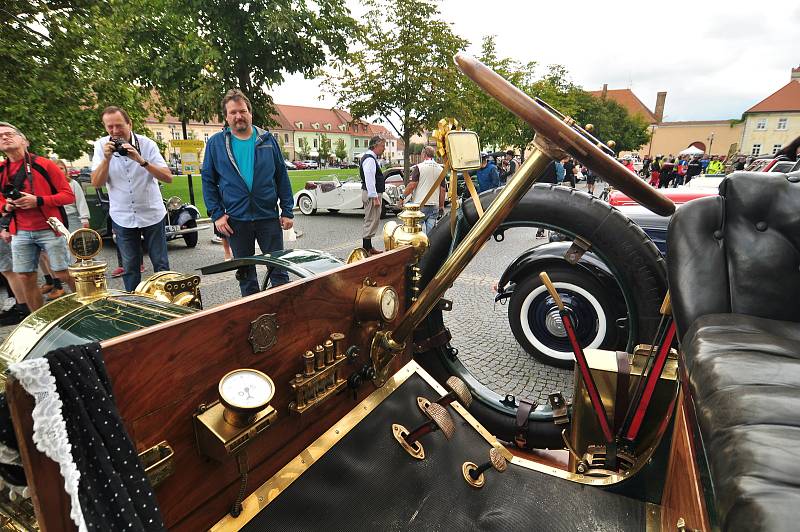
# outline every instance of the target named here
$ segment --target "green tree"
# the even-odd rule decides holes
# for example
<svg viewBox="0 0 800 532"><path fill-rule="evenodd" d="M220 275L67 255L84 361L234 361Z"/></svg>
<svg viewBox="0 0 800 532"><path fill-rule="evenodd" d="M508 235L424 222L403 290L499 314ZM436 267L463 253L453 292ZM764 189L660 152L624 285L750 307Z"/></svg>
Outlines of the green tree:
<svg viewBox="0 0 800 532"><path fill-rule="evenodd" d="M301 137L298 141L298 147L297 152L301 160L308 159L310 154L310 145L305 137Z"/></svg>
<svg viewBox="0 0 800 532"><path fill-rule="evenodd" d="M0 26L0 46L3 50L3 59L0 63L0 107L3 111L2 119L18 126L31 141L31 150L42 154L55 153L69 161L93 150L90 141L104 134L98 110L111 103L126 107L138 132L142 130L145 114L143 103L147 98L143 88L118 82L113 66L123 54L123 49L116 46L96 30L94 22L105 7L91 0L32 0L27 2L5 2L2 8L4 22Z"/></svg>
<svg viewBox="0 0 800 532"><path fill-rule="evenodd" d="M589 123L594 125L595 129L593 135L603 141L613 140L617 143L614 149L618 152L623 151L635 151L648 142L650 137L648 124L640 115L632 115L623 107L613 100L603 99L582 91L578 97L577 105L578 109L573 117L582 125Z"/></svg>
<svg viewBox="0 0 800 532"><path fill-rule="evenodd" d="M328 60L330 56L341 57L346 55L349 43L356 32L356 25L344 3L337 0L316 0L312 3L289 0L251 0L247 2L231 2L227 0L189 0L185 3L194 15L193 21L198 29L199 37L208 43L212 50L206 70L216 83L226 88L238 87L246 93L253 103L254 123L267 126L273 124L274 104L267 91L284 80L284 74L300 73L312 77Z"/></svg>
<svg viewBox="0 0 800 532"><path fill-rule="evenodd" d="M408 147L412 135L434 126L439 119L450 114L458 102L456 71L453 65L453 55L465 47L468 42L453 33L450 25L441 19L437 2L414 0L395 2L388 0L364 0L368 10L365 18L361 48L351 54L346 61L335 61L333 72L328 73L327 88L338 96L339 102L357 118L377 116L390 125ZM409 151L404 151L404 173L409 176Z"/></svg>
<svg viewBox="0 0 800 532"><path fill-rule="evenodd" d="M328 138L326 134L321 134L319 146L318 150L318 154L320 165L325 164L326 166L329 162L332 153L332 142L330 138Z"/></svg>
<svg viewBox="0 0 800 532"><path fill-rule="evenodd" d="M341 138L336 140L335 149L335 156L339 161L343 161L347 159L348 152L347 152L345 140Z"/></svg>

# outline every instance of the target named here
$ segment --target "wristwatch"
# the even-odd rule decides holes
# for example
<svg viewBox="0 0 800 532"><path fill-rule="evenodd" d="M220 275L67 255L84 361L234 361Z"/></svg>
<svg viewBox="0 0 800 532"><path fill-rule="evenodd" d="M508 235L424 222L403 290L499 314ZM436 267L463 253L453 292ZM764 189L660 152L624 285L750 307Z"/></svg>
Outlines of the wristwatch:
<svg viewBox="0 0 800 532"><path fill-rule="evenodd" d="M141 167L145 167L145 168L150 164L149 161L145 160L140 164Z"/></svg>

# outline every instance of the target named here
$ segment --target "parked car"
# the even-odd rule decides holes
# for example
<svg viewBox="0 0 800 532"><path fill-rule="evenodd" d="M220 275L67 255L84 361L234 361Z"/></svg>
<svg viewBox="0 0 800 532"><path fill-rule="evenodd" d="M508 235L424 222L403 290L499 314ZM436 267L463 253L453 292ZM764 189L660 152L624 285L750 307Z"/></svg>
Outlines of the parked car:
<svg viewBox="0 0 800 532"><path fill-rule="evenodd" d="M182 174L182 170L179 164L172 164L170 165L169 166L170 170L173 175L180 175Z"/></svg>
<svg viewBox="0 0 800 532"><path fill-rule="evenodd" d="M292 162L292 164L296 167L294 168L300 170L302 169L306 169L309 167L302 161L297 160Z"/></svg>
<svg viewBox="0 0 800 532"><path fill-rule="evenodd" d="M747 168L747 171L760 172L781 172L785 173L800 170L800 161L793 161L784 156L764 155L753 160Z"/></svg>
<svg viewBox="0 0 800 532"><path fill-rule="evenodd" d="M91 180L91 167L82 167L79 171L78 175L75 177L79 182L84 183L89 183Z"/></svg>
<svg viewBox="0 0 800 532"><path fill-rule="evenodd" d="M284 160L285 165L287 169L288 170L292 170L297 169L296 165L291 162L287 160Z"/></svg>
<svg viewBox="0 0 800 532"><path fill-rule="evenodd" d="M167 212L165 219L165 230L167 242L182 237L187 247L192 248L196 246L198 241L198 232L211 227L207 224L198 227L197 221L200 216L199 210L196 206L184 202L179 196L173 196L163 201ZM96 231L104 238L112 238L113 234L111 219L109 215L109 200L107 192L101 187L92 189L92 193L87 193L87 186L83 187L90 213L90 227Z"/></svg>
<svg viewBox="0 0 800 532"><path fill-rule="evenodd" d="M304 215L314 215L318 209L326 209L330 212L336 213L342 210L362 210L361 183L359 177L351 178L343 182L335 176L329 176L324 180L307 181L305 187L294 195L295 204ZM400 188L394 184L387 183L385 192L382 197L382 216L403 210L398 204L401 197Z"/></svg>
<svg viewBox="0 0 800 532"><path fill-rule="evenodd" d="M496 301L508 300L508 317L513 334L521 346L535 358L549 365L568 368L573 365L574 359L556 307L538 277L539 271L546 271L559 286L559 292L575 317L579 336L589 347L616 349L625 336L624 331L630 318L624 304L625 298L609 266L590 250L586 251L574 265L566 258L573 245L573 238L551 230L549 242L524 251L505 270L498 281ZM609 203L641 228L664 256L667 252L666 239L669 217L660 216L641 206L622 193L615 190L609 197ZM709 176L698 179L695 185L660 190L678 206L694 199L718 194L718 187L724 176Z"/></svg>
<svg viewBox="0 0 800 532"><path fill-rule="evenodd" d="M69 167L71 168L68 168L68 176L73 179L77 178L81 171L78 169L73 167Z"/></svg>
<svg viewBox="0 0 800 532"><path fill-rule="evenodd" d="M318 161L310 160L304 160L303 162L306 166L308 168L313 169L317 169L320 165L316 162Z"/></svg>
<svg viewBox="0 0 800 532"><path fill-rule="evenodd" d="M348 161L340 161L336 166L342 169L349 169L358 168L358 164L354 162Z"/></svg>

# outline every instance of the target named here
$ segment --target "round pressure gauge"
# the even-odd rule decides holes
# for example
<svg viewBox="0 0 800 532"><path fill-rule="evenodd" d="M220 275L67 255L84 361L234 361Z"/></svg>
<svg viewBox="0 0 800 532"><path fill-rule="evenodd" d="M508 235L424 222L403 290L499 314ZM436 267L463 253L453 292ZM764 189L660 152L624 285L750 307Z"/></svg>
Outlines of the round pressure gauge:
<svg viewBox="0 0 800 532"><path fill-rule="evenodd" d="M357 318L361 321L374 321L379 320L385 322L391 322L397 317L399 310L399 298L397 293L392 286L377 286L367 278L357 294L355 312Z"/></svg>
<svg viewBox="0 0 800 532"><path fill-rule="evenodd" d="M218 389L221 403L225 406L224 419L237 427L245 424L256 414L267 407L275 392L275 387L271 378L262 372L252 369L243 368L232 371L223 376L219 383Z"/></svg>
<svg viewBox="0 0 800 532"><path fill-rule="evenodd" d="M102 239L96 231L86 228L80 228L71 234L68 241L68 246L71 253L77 258L81 260L87 260L97 256L102 248Z"/></svg>
<svg viewBox="0 0 800 532"><path fill-rule="evenodd" d="M394 320L398 313L399 307L399 300L397 292L390 286L386 286L381 289L380 294L380 311L382 319L387 322Z"/></svg>

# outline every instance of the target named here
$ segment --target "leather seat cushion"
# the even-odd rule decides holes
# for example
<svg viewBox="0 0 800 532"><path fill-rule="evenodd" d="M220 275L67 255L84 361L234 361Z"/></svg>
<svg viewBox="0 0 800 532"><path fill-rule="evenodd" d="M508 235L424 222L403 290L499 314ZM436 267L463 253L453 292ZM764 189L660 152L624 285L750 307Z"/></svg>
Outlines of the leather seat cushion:
<svg viewBox="0 0 800 532"><path fill-rule="evenodd" d="M796 458L800 445L800 323L773 320L738 314L711 314L699 318L686 333L683 346L690 387L713 487L719 524L725 530L800 530L800 462Z"/></svg>

